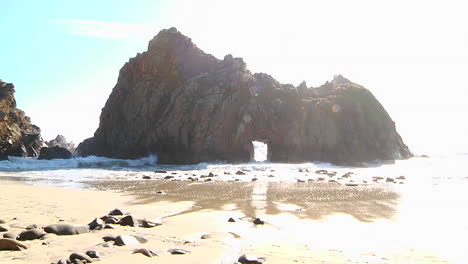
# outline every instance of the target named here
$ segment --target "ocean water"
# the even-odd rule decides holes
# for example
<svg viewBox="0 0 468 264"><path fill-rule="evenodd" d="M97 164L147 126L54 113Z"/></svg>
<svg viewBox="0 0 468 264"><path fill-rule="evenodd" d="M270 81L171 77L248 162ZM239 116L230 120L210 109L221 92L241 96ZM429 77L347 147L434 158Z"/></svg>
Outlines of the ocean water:
<svg viewBox="0 0 468 264"><path fill-rule="evenodd" d="M267 231L274 236L292 240L299 245L308 245L312 248L336 248L347 254L350 260L356 263L365 263L365 256L355 252L367 252L383 256L393 249L397 252L404 247L411 251L402 254L411 254L412 250L429 252L451 263L468 263L468 257L466 253L466 242L468 235L468 214L466 208L468 201L468 153L434 154L429 157L419 157L387 163L371 163L364 167L348 167L338 166L327 163L306 163L296 164L274 163L266 161L266 146L260 143L254 142L256 150L254 163L230 164L218 162L176 166L157 164L157 156L151 156L136 160L126 160L97 157L78 157L67 160L38 160L34 158L24 158L12 157L8 160L0 161L0 179L21 181L28 184L54 186L69 188L88 188L100 182L126 182L145 181L142 176L150 176L154 181L169 176L174 177L168 180L186 180L190 177L204 181L209 173L213 173L212 181L238 181L252 184L251 204L259 213L272 203L282 212L291 212L291 215L280 215L268 220L275 224L277 229ZM348 214L341 212L326 215L319 219L298 220L297 216L306 211L329 206L313 199L303 203L284 196L295 194L294 189L301 191L308 181L322 183L331 180L338 180L342 185L353 183L364 187L349 187L346 194L348 198L358 194L353 192L372 193L372 188L378 188L395 195L398 199L380 200L339 201L341 205L355 212ZM384 211L369 221L363 221L354 215L367 215L366 208L383 208L392 212L386 217ZM334 176L317 174L318 169L336 173ZM342 175L352 172L352 177L348 178ZM374 177L382 178L377 183L373 182ZM289 192L280 193L283 186ZM395 179L395 182L387 182L387 178ZM237 171L242 171L245 175L237 175ZM309 235L304 236L304 230L308 230ZM383 259L379 259L380 263L388 263ZM270 235L266 233L261 235L266 238ZM401 176L405 176L403 180L396 180ZM154 171L166 171L166 173L158 173ZM359 244L354 240L359 236ZM250 183L254 177L256 182ZM258 232L254 238L258 240Z"/></svg>
<svg viewBox="0 0 468 264"><path fill-rule="evenodd" d="M231 164L220 162L203 163L192 165L159 165L155 155L135 160L114 159L94 156L84 157L77 157L70 159L40 160L33 158L10 157L6 160L0 161L0 178L20 180L32 184L48 185L75 188L89 181L110 180L140 180L146 175L158 180L163 175L153 172L162 170L166 171L177 179L183 180L195 176L206 175L211 172L217 175L211 180L228 181L234 180L243 181L251 181L254 176L260 181L289 182L306 181L310 179L317 179L321 176L314 171L325 170L335 172L339 176L349 172L353 172L352 182L359 184L371 183L372 177L395 178L405 176L404 184L408 186L433 186L468 183L468 171L465 166L468 162L468 153L463 153L436 155L429 157L417 157L406 160L398 160L393 163L370 163L363 167L348 167L338 166L328 163L313 162L296 164L276 163L267 162L267 146L259 142L254 142L255 150L255 161L247 163ZM240 169L252 177L235 175ZM346 179L342 179L343 183L347 183Z"/></svg>

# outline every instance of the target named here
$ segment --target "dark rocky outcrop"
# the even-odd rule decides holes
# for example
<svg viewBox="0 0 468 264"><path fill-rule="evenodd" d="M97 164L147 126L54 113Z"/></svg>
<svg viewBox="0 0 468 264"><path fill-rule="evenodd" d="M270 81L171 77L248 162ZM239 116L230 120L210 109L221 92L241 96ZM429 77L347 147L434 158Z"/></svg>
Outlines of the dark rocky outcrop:
<svg viewBox="0 0 468 264"><path fill-rule="evenodd" d="M45 144L49 147L55 147L57 146L63 148L67 150L73 154L75 153L75 144L72 142L67 142L66 138L62 135L57 135L55 139L45 142Z"/></svg>
<svg viewBox="0 0 468 264"><path fill-rule="evenodd" d="M4 82L0 79L0 159L5 159L9 156L32 157L37 156L40 149L42 147L43 143L40 133L40 128L32 124L29 117L27 117L23 111L16 108L16 101L14 95L15 90L13 84Z"/></svg>
<svg viewBox="0 0 468 264"><path fill-rule="evenodd" d="M160 163L195 163L217 160L225 160L231 162L252 161L254 152L252 141L262 141L268 145L268 160L276 162L325 161L340 164L355 164L377 160L391 160L410 157L411 153L395 129L395 125L386 111L369 90L340 76L317 88L308 87L304 81L299 87L280 83L270 76L262 73L252 74L241 59L227 55L223 60L219 60L196 47L191 40L173 28L160 32L149 44L148 51L138 55L123 66L116 84L100 116L100 125L93 137L82 142L77 149L79 156L95 155L122 158L135 158L157 153Z"/></svg>
<svg viewBox="0 0 468 264"><path fill-rule="evenodd" d="M55 147L42 147L38 158L40 160L63 159L68 159L72 158L72 153L66 149L58 146L53 146Z"/></svg>

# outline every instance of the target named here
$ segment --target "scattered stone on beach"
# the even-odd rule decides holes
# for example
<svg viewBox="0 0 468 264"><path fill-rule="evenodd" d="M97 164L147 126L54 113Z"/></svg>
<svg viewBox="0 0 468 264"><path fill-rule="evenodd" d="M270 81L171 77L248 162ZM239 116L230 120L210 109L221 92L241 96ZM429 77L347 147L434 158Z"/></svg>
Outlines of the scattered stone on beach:
<svg viewBox="0 0 468 264"><path fill-rule="evenodd" d="M119 220L118 224L120 224L122 226L129 226L134 227L138 225L138 221L132 216L131 215L127 215Z"/></svg>
<svg viewBox="0 0 468 264"><path fill-rule="evenodd" d="M258 257L254 255L248 254L244 254L238 258L238 262L244 264L260 264L265 262L265 258L263 257Z"/></svg>
<svg viewBox="0 0 468 264"><path fill-rule="evenodd" d="M324 181L326 179L322 177L319 177L318 180L320 181Z"/></svg>
<svg viewBox="0 0 468 264"><path fill-rule="evenodd" d="M255 218L253 221L254 224L257 225L261 225L265 224L265 222L259 218Z"/></svg>
<svg viewBox="0 0 468 264"><path fill-rule="evenodd" d="M374 176L372 177L373 181L377 181L382 180L385 178L383 177L378 176Z"/></svg>
<svg viewBox="0 0 468 264"><path fill-rule="evenodd" d="M68 260L64 259L60 259L56 264L70 264L72 263Z"/></svg>
<svg viewBox="0 0 468 264"><path fill-rule="evenodd" d="M255 178L255 177L250 180L253 182L258 180L258 178Z"/></svg>
<svg viewBox="0 0 468 264"><path fill-rule="evenodd" d="M393 178L389 177L387 177L386 180L387 184L389 182L394 183L395 181Z"/></svg>
<svg viewBox="0 0 468 264"><path fill-rule="evenodd" d="M31 240L40 239L43 235L44 237L45 233L44 231L40 229L35 228L33 229L27 230L22 232L18 235L17 240L23 241L27 240Z"/></svg>
<svg viewBox="0 0 468 264"><path fill-rule="evenodd" d="M165 180L170 179L174 178L174 176L169 175L167 176L166 176L162 179L167 179Z"/></svg>
<svg viewBox="0 0 468 264"><path fill-rule="evenodd" d="M117 240L116 239L116 237L114 236L108 235L101 238L106 242L113 241Z"/></svg>
<svg viewBox="0 0 468 264"><path fill-rule="evenodd" d="M141 178L144 179L151 179L151 176L145 175Z"/></svg>
<svg viewBox="0 0 468 264"><path fill-rule="evenodd" d="M36 228L37 228L39 227L35 224L32 224L28 226L24 229L28 230Z"/></svg>
<svg viewBox="0 0 468 264"><path fill-rule="evenodd" d="M0 238L0 251L5 250L17 251L20 250L27 249L27 246L24 244L20 242L13 239L7 238Z"/></svg>
<svg viewBox="0 0 468 264"><path fill-rule="evenodd" d="M17 234L12 232L8 232L3 234L3 238L16 239L17 235Z"/></svg>
<svg viewBox="0 0 468 264"><path fill-rule="evenodd" d="M300 183L304 183L305 181L306 180L298 179L297 178L297 182Z"/></svg>
<svg viewBox="0 0 468 264"><path fill-rule="evenodd" d="M305 172L301 169L297 170L302 173L303 172Z"/></svg>
<svg viewBox="0 0 468 264"><path fill-rule="evenodd" d="M330 177L332 177L336 176L337 172L330 172L326 174Z"/></svg>
<svg viewBox="0 0 468 264"><path fill-rule="evenodd" d="M48 241L44 241L40 244L44 245L48 245L51 243Z"/></svg>
<svg viewBox="0 0 468 264"><path fill-rule="evenodd" d="M236 172L236 175L246 175L246 173L240 170Z"/></svg>
<svg viewBox="0 0 468 264"><path fill-rule="evenodd" d="M7 222L5 220L1 219L0 220L0 224L5 224Z"/></svg>
<svg viewBox="0 0 468 264"><path fill-rule="evenodd" d="M108 213L108 215L113 216L125 215L123 214L125 213L121 210L116 208L116 209L113 210Z"/></svg>
<svg viewBox="0 0 468 264"><path fill-rule="evenodd" d="M211 239L212 237L212 235L210 234L203 234L201 237L201 239Z"/></svg>
<svg viewBox="0 0 468 264"><path fill-rule="evenodd" d="M92 250L87 250L85 254L91 258L100 258L100 254L96 251Z"/></svg>
<svg viewBox="0 0 468 264"><path fill-rule="evenodd" d="M154 173L167 173L167 171L161 170L158 170L154 171Z"/></svg>
<svg viewBox="0 0 468 264"><path fill-rule="evenodd" d="M154 256L156 256L158 255L154 252L145 248L141 248L133 250L132 254L135 254L139 253L151 258Z"/></svg>
<svg viewBox="0 0 468 264"><path fill-rule="evenodd" d="M104 216L99 219L103 220L105 224L117 224L119 221L119 219L113 216Z"/></svg>
<svg viewBox="0 0 468 264"><path fill-rule="evenodd" d="M5 232L9 231L9 227L6 225L0 225L0 232Z"/></svg>
<svg viewBox="0 0 468 264"><path fill-rule="evenodd" d="M53 224L45 227L44 226L44 231L48 233L52 233L58 235L76 235L86 233L90 232L89 231L88 226L77 226L69 224Z"/></svg>
<svg viewBox="0 0 468 264"><path fill-rule="evenodd" d="M228 220L228 222L235 222L237 221L233 218L231 216Z"/></svg>
<svg viewBox="0 0 468 264"><path fill-rule="evenodd" d="M135 237L139 242L143 244L143 243L147 243L149 240L146 238L142 236L137 235L133 235L133 237Z"/></svg>
<svg viewBox="0 0 468 264"><path fill-rule="evenodd" d="M196 181L198 181L198 178L194 177L188 177L187 180Z"/></svg>
<svg viewBox="0 0 468 264"><path fill-rule="evenodd" d="M104 226L104 229L115 229L114 226L107 224Z"/></svg>
<svg viewBox="0 0 468 264"><path fill-rule="evenodd" d="M211 171L208 175L208 177L214 177L215 176Z"/></svg>
<svg viewBox="0 0 468 264"><path fill-rule="evenodd" d="M213 180L209 178L208 178L203 181L205 182L211 182Z"/></svg>
<svg viewBox="0 0 468 264"><path fill-rule="evenodd" d="M173 255L181 255L191 253L190 251L182 249L169 249L168 252L169 252Z"/></svg>
<svg viewBox="0 0 468 264"><path fill-rule="evenodd" d="M343 175L342 174L342 178L349 178L355 173L351 172L348 172Z"/></svg>
<svg viewBox="0 0 468 264"><path fill-rule="evenodd" d="M93 221L88 224L90 230L100 230L104 228L105 224L105 223L102 219L98 218L95 218Z"/></svg>
<svg viewBox="0 0 468 264"><path fill-rule="evenodd" d="M151 221L146 219L142 219L144 220L141 220L141 222L140 226L146 228L152 228L163 224L161 220L160 219L152 220Z"/></svg>
<svg viewBox="0 0 468 264"><path fill-rule="evenodd" d="M404 176L400 176L395 179L399 180L404 180L407 178Z"/></svg>
<svg viewBox="0 0 468 264"><path fill-rule="evenodd" d="M226 171L223 173L226 175L231 175L231 173Z"/></svg>
<svg viewBox="0 0 468 264"><path fill-rule="evenodd" d="M75 252L70 255L69 258L72 263L76 263L76 260L80 260L82 262L89 263L93 263L93 261L90 257L85 254L77 253Z"/></svg>
<svg viewBox="0 0 468 264"><path fill-rule="evenodd" d="M326 170L318 170L314 172L317 174L328 174L328 171Z"/></svg>
<svg viewBox="0 0 468 264"><path fill-rule="evenodd" d="M355 183L346 183L345 186L352 187L356 187L360 185L356 183Z"/></svg>
<svg viewBox="0 0 468 264"><path fill-rule="evenodd" d="M269 175L267 176L271 178L272 177L276 177L273 175Z"/></svg>
<svg viewBox="0 0 468 264"><path fill-rule="evenodd" d="M161 194L165 195L167 193L161 190L160 190L155 193L160 194Z"/></svg>

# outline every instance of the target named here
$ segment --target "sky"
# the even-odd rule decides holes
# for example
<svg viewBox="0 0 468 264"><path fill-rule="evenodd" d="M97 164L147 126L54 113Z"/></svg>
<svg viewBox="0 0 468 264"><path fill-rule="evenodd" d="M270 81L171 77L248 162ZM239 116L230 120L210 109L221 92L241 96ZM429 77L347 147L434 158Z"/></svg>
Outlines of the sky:
<svg viewBox="0 0 468 264"><path fill-rule="evenodd" d="M412 151L420 154L431 153L468 152L467 92L468 62L468 4L461 0L432 1L428 0L396 0L390 1L368 0L310 0L306 1L242 0L233 1L211 0L174 0L170 1L144 0L84 0L80 1L42 0L0 0L0 79L15 84L17 104L41 128L44 139L49 140L60 134L77 143L92 135L98 126L100 112L117 80L119 70L130 58L147 49L148 41L162 29L175 26L204 51L222 59L227 54L242 57L252 72L266 72L281 82L297 85L304 80L310 86L317 87L339 74L368 88L384 106L396 123L398 131Z"/></svg>

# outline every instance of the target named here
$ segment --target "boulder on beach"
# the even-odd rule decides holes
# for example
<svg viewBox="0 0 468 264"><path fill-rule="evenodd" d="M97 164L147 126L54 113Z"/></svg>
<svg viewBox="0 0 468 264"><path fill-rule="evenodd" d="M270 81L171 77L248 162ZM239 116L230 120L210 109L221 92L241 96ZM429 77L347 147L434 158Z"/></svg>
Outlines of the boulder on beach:
<svg viewBox="0 0 468 264"><path fill-rule="evenodd" d="M18 235L17 240L23 241L28 240L32 240L39 239L45 235L45 233L43 230L35 228L28 230L22 232Z"/></svg>
<svg viewBox="0 0 468 264"><path fill-rule="evenodd" d="M4 250L15 251L20 250L27 249L27 246L24 244L20 242L13 239L5 238L0 238L0 251Z"/></svg>
<svg viewBox="0 0 468 264"><path fill-rule="evenodd" d="M90 232L88 226L77 226L69 224L54 224L44 227L44 231L48 233L52 233L58 235L74 235L86 233Z"/></svg>
<svg viewBox="0 0 468 264"><path fill-rule="evenodd" d="M224 160L230 162L243 162L252 161L254 157L253 141L264 141L268 147L268 160L275 162L292 162L321 161L349 165L378 160L390 160L407 158L412 155L396 130L395 124L383 107L369 90L339 75L319 87L307 87L304 82L300 87L280 83L268 74L250 72L242 59L227 55L221 60L202 51L187 37L174 28L161 30L149 43L148 50L127 62L120 71L118 80L101 113L99 126L93 137L85 140L78 146L77 153L82 156L93 155L122 158L139 158L153 153L157 154L159 163L184 164Z"/></svg>

